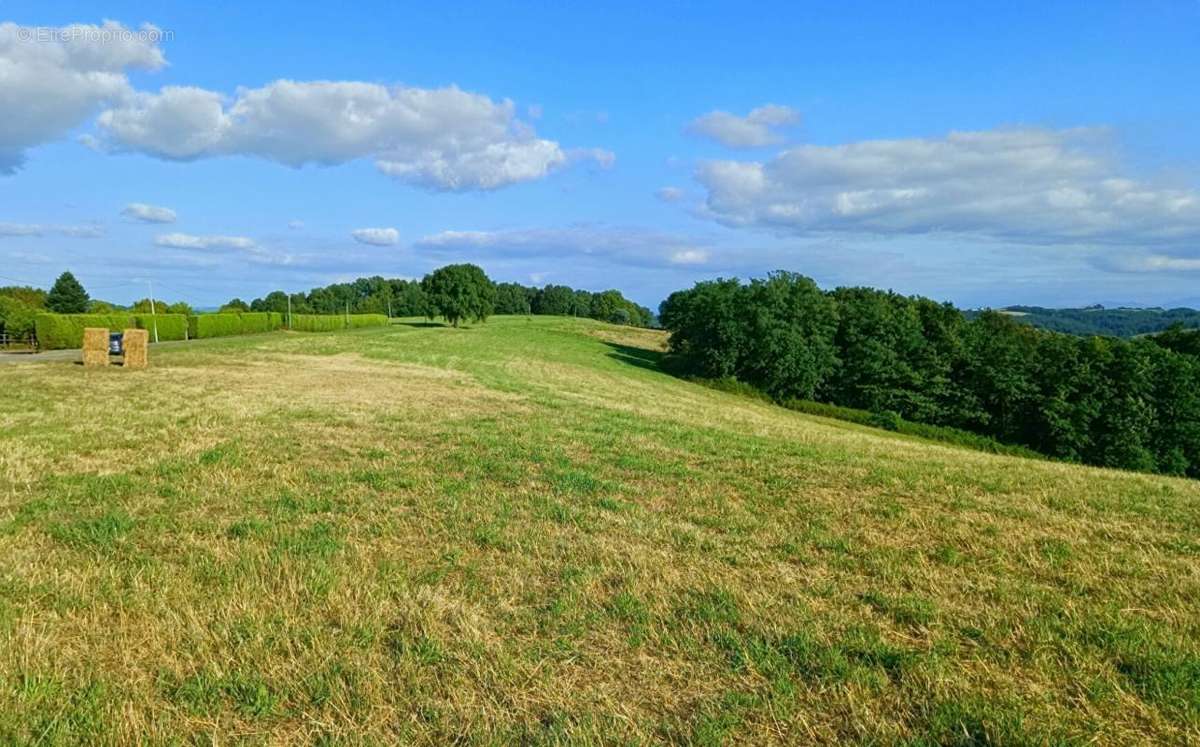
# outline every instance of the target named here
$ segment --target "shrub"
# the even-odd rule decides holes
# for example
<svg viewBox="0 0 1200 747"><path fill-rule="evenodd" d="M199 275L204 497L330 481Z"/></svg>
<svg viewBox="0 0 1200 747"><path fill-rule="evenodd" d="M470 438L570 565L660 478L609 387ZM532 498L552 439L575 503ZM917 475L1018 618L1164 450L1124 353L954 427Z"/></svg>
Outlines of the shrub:
<svg viewBox="0 0 1200 747"><path fill-rule="evenodd" d="M886 411L870 413L869 424L875 427L890 431L899 432L902 426L902 420L900 415L894 411L890 410L884 410Z"/></svg>

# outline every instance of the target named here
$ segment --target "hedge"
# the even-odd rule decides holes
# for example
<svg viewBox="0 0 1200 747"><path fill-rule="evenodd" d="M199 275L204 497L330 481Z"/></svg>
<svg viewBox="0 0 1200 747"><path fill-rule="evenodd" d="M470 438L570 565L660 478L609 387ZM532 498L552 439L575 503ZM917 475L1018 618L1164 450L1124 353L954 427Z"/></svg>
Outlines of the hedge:
<svg viewBox="0 0 1200 747"><path fill-rule="evenodd" d="M191 337L198 339L268 332L280 329L284 326L284 318L282 314L271 312L248 312L246 313L227 313L205 314L190 317L188 322Z"/></svg>
<svg viewBox="0 0 1200 747"><path fill-rule="evenodd" d="M81 347L84 327L99 327L117 331L132 328L151 330L152 340L156 326L158 341L183 340L187 338L188 318L181 314L141 314L123 313L101 314L65 314L41 313L35 317L35 329L39 344L44 349L68 349Z"/></svg>
<svg viewBox="0 0 1200 747"><path fill-rule="evenodd" d="M226 313L206 314L190 317L189 322L190 336L196 339L249 334L272 331L288 328L286 314L274 312L247 312L243 313ZM382 314L326 315L294 314L292 318L292 330L314 332L338 331L350 328L384 326L389 323L388 317Z"/></svg>
<svg viewBox="0 0 1200 747"><path fill-rule="evenodd" d="M292 318L292 329L298 331L316 332L335 331L346 329L381 326L385 326L390 323L388 317L382 314L322 315L294 314Z"/></svg>

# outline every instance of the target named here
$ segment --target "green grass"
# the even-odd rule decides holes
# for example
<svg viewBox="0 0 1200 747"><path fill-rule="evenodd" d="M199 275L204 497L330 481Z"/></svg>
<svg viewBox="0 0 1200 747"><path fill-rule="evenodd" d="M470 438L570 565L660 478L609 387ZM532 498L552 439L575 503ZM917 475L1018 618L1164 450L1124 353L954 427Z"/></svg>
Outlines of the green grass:
<svg viewBox="0 0 1200 747"><path fill-rule="evenodd" d="M461 330L415 323L321 335L276 333L155 349L149 371L89 370L65 362L5 367L0 412L0 743L578 743L1079 744L1186 743L1200 738L1200 486L1192 482L985 453L797 412L672 378L656 370L662 335L566 318L499 318Z"/></svg>

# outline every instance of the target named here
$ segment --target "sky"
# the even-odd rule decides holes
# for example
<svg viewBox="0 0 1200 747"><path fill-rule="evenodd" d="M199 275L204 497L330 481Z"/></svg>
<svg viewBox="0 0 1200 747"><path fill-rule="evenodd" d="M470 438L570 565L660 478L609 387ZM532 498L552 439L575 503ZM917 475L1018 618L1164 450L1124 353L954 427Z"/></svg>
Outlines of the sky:
<svg viewBox="0 0 1200 747"><path fill-rule="evenodd" d="M0 1L0 284L48 285L67 268L98 298L125 304L149 294L202 307L373 275L418 278L444 263L474 261L496 280L618 290L652 308L671 292L702 280L788 270L811 276L824 287L864 284L971 306L1200 305L1200 1L909 3L495 3L471 5L372 3L52 3Z"/></svg>

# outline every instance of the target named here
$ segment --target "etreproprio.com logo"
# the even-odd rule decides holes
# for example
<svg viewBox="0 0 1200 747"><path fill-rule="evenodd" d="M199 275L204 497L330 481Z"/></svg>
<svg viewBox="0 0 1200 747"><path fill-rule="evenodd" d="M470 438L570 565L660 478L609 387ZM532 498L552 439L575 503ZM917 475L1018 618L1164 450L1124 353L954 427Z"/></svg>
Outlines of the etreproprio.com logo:
<svg viewBox="0 0 1200 747"><path fill-rule="evenodd" d="M132 42L153 43L168 42L174 40L174 32L147 25L139 29L109 26L102 27L88 26L48 27L19 27L17 33L18 40L23 42L62 43L84 42L97 43Z"/></svg>

